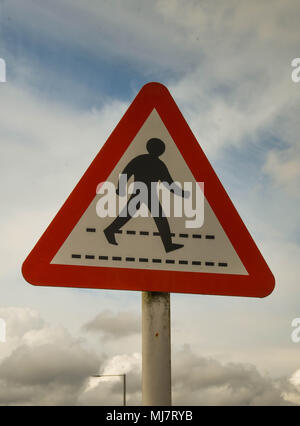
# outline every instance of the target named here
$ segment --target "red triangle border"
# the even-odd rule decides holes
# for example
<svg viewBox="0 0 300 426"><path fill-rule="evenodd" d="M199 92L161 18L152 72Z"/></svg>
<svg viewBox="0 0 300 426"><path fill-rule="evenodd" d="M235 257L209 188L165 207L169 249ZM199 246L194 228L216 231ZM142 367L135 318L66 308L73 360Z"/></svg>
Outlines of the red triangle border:
<svg viewBox="0 0 300 426"><path fill-rule="evenodd" d="M106 142L23 264L22 271L24 278L33 285L127 290L189 293L257 297L264 297L271 293L275 284L275 279L226 192L172 97L166 87L159 83L147 83L140 91ZM98 183L106 180L154 108L156 109L195 178L199 182L205 182L205 196L249 274L245 275L168 271L120 268L64 265L51 264L51 261L95 196L95 189Z"/></svg>

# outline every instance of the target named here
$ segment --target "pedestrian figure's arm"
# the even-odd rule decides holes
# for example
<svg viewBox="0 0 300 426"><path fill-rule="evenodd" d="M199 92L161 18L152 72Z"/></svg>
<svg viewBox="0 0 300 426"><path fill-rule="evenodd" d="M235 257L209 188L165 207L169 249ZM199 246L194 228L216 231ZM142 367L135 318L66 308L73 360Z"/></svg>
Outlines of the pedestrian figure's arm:
<svg viewBox="0 0 300 426"><path fill-rule="evenodd" d="M185 191L179 186L176 183L171 176L167 168L164 163L163 177L162 181L163 185L164 183L166 187L168 183L168 186L172 185L172 187L170 191L171 192L175 194L184 198L189 198L190 194L190 192L189 191Z"/></svg>

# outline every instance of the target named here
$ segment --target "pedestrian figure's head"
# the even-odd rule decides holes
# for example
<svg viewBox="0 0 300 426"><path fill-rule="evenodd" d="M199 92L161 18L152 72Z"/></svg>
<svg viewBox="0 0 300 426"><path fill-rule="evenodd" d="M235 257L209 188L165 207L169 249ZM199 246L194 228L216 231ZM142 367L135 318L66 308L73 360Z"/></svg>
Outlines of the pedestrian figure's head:
<svg viewBox="0 0 300 426"><path fill-rule="evenodd" d="M158 157L164 153L165 149L165 143L160 139L156 138L152 138L150 139L149 139L146 145L147 150L149 153L150 154L155 157Z"/></svg>

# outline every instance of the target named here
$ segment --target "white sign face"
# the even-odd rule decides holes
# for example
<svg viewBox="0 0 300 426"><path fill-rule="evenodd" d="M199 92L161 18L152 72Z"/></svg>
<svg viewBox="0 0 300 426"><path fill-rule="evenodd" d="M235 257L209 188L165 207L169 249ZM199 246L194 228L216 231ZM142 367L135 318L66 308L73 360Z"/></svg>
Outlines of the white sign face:
<svg viewBox="0 0 300 426"><path fill-rule="evenodd" d="M98 217L97 208L101 195L95 193L95 197L66 240L62 245L52 260L51 264L123 268L164 270L173 271L187 271L223 274L230 274L249 275L205 197L205 181L204 183L204 196L201 208L204 210L204 221L193 221L199 227L188 227L192 219L184 214L180 217L174 217L171 209L171 215L167 219L170 228L172 244L181 244L176 249L167 251L153 217L131 217L124 226L118 228L114 234L115 244L110 243L103 231L115 221L114 217ZM173 180L180 183L183 189L185 182L191 182L197 186L195 179L156 110L154 108L151 113L106 181L113 183L117 188L120 175L133 158L147 154L146 142L152 138L157 138L163 141L165 145L165 151L159 158L166 166ZM171 193L171 204L178 195Z"/></svg>

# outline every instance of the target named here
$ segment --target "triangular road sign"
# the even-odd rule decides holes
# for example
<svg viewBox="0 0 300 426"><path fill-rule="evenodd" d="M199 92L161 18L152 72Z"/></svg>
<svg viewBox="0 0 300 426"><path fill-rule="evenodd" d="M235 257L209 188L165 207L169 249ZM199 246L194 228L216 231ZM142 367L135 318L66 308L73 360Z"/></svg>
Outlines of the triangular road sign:
<svg viewBox="0 0 300 426"><path fill-rule="evenodd" d="M268 295L274 289L274 278L272 274L219 180L167 89L159 83L149 83L143 87L105 144L23 264L22 270L24 278L32 284L37 285L145 291L173 292L260 297ZM179 217L171 213L167 218L137 217L126 219L99 216L99 201L104 195L99 193L100 183L111 182L117 187L121 173L133 175L136 181L138 175L147 186L149 180L159 181L169 177L183 186L185 182L191 182L194 186L204 182L203 200L204 222L198 223L196 228L188 228L186 215ZM173 202L178 195L171 194ZM189 198L186 192L182 200Z"/></svg>

